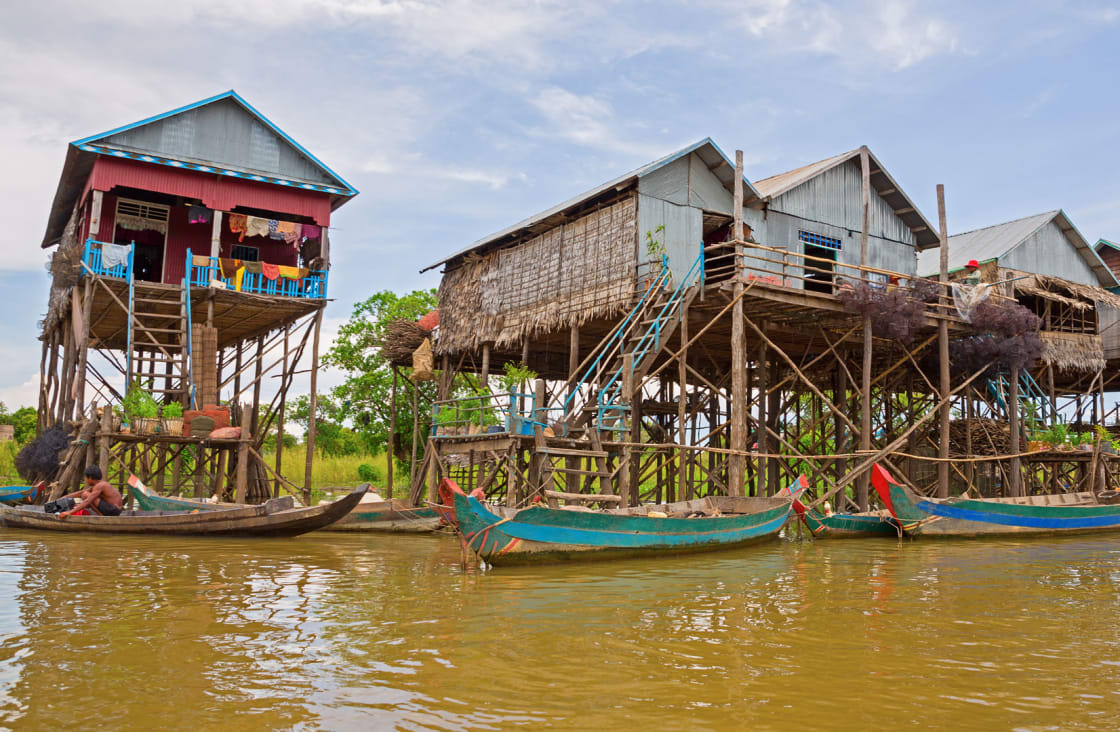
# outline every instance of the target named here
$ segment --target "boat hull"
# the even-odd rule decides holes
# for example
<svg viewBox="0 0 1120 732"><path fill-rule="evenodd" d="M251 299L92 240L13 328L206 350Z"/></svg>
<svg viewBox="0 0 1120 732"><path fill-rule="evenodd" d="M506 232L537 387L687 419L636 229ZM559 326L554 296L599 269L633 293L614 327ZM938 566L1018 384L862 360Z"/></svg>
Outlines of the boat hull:
<svg viewBox="0 0 1120 732"><path fill-rule="evenodd" d="M137 534L183 536L268 537L291 537L322 528L342 518L356 506L365 492L364 487L328 505L305 508L283 508L284 504L271 501L259 505L208 511L127 511L118 516L72 516L64 520L37 507L20 508L0 506L0 527L78 533Z"/></svg>
<svg viewBox="0 0 1120 732"><path fill-rule="evenodd" d="M425 533L434 531L439 528L440 519L435 510L430 508L413 508L400 501L384 501L372 503L360 503L352 511L333 523L320 528L324 531L352 531L398 533ZM238 504L216 504L200 501L159 495L145 488L131 491L141 509L152 511L204 511L227 510L245 507Z"/></svg>
<svg viewBox="0 0 1120 732"><path fill-rule="evenodd" d="M33 502L38 496L43 489L43 483L33 486L8 486L0 487L0 504L14 505L16 504Z"/></svg>
<svg viewBox="0 0 1120 732"><path fill-rule="evenodd" d="M851 514L847 513L837 513L823 514L816 510L808 508L796 500L793 509L815 538L841 539L846 538L900 537L902 533L896 520L886 511Z"/></svg>
<svg viewBox="0 0 1120 732"><path fill-rule="evenodd" d="M601 512L580 512L536 506L519 511L511 517L501 519L475 498L456 494L454 498L456 520L467 547L488 563L496 566L646 556L662 556L733 548L775 539L790 514L791 502L781 499L758 499L772 505L753 514L702 518L662 518Z"/></svg>
<svg viewBox="0 0 1120 732"><path fill-rule="evenodd" d="M1029 498L1023 503L978 499L953 499L935 500L926 498L893 481L887 473L876 466L873 482L877 491L897 519L903 524L908 535L925 537L970 538L1000 536L1043 536L1120 531L1120 505L1083 504L1079 505L1054 505L1033 503Z"/></svg>

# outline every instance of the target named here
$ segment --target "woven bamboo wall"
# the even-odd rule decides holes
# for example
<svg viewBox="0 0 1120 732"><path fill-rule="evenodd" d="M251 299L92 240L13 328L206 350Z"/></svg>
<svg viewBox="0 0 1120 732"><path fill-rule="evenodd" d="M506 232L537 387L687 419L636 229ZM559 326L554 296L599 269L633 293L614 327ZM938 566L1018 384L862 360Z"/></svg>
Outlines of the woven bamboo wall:
<svg viewBox="0 0 1120 732"><path fill-rule="evenodd" d="M634 289L636 258L636 197L629 197L514 246L483 255L468 255L460 265L445 272L439 289L440 334L435 353L442 354L475 350L484 342L493 342L500 348L513 346L534 334L569 328L595 318L613 315L629 307Z"/></svg>

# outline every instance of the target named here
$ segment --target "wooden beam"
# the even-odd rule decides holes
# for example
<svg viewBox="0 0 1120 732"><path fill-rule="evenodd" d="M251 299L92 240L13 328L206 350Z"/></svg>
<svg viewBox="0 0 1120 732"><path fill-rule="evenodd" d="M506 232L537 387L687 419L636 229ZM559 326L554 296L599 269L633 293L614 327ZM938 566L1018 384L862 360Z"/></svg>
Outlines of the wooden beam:
<svg viewBox="0 0 1120 732"><path fill-rule="evenodd" d="M949 403L944 403L940 413L940 434L939 455L937 496L946 499L950 492L950 472L949 457L951 416ZM940 293L944 293L948 287L948 238L944 186L939 183L936 188L938 208L940 237L939 270ZM943 397L949 392L950 386L948 322L941 318L938 323L939 369L939 395ZM1013 448L1012 452L1019 451Z"/></svg>

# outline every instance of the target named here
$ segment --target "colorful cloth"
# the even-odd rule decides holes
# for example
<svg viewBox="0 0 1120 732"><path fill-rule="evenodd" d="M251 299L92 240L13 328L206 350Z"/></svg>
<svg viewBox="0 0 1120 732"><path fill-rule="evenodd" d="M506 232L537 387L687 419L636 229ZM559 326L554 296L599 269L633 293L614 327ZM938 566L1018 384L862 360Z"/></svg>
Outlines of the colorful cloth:
<svg viewBox="0 0 1120 732"><path fill-rule="evenodd" d="M248 260L242 262L245 272L253 274L263 274L263 263L259 261L246 261Z"/></svg>
<svg viewBox="0 0 1120 732"><path fill-rule="evenodd" d="M131 251L131 245L121 245L105 243L101 244L102 258L102 268L107 269L121 265L127 265L129 254Z"/></svg>
<svg viewBox="0 0 1120 732"><path fill-rule="evenodd" d="M279 275L279 269L278 265L267 263L262 263L262 273L265 278L269 280L276 280Z"/></svg>
<svg viewBox="0 0 1120 732"><path fill-rule="evenodd" d="M247 216L242 214L229 214L229 226L231 232L239 234L238 240L242 242L247 230Z"/></svg>
<svg viewBox="0 0 1120 732"><path fill-rule="evenodd" d="M237 269L234 276L234 286L236 291L241 291L243 277L246 269L242 266Z"/></svg>
<svg viewBox="0 0 1120 732"><path fill-rule="evenodd" d="M246 233L247 236L267 236L269 233L269 220L253 216L247 216Z"/></svg>
<svg viewBox="0 0 1120 732"><path fill-rule="evenodd" d="M303 224L301 233L303 238L309 240L319 239L321 233L321 227L310 224Z"/></svg>
<svg viewBox="0 0 1120 732"><path fill-rule="evenodd" d="M219 259L222 276L225 278L230 278L234 277L241 266L241 261L236 259L226 258Z"/></svg>
<svg viewBox="0 0 1120 732"><path fill-rule="evenodd" d="M307 270L292 266L281 266L283 265L277 267L278 275L287 279L296 280L300 279L305 276Z"/></svg>
<svg viewBox="0 0 1120 732"><path fill-rule="evenodd" d="M188 222L192 224L205 224L211 222L211 210L203 206L191 205L188 211Z"/></svg>
<svg viewBox="0 0 1120 732"><path fill-rule="evenodd" d="M271 236L277 239L283 239L286 243L291 244L298 241L300 234L301 226L293 222L279 221L277 224L276 233Z"/></svg>

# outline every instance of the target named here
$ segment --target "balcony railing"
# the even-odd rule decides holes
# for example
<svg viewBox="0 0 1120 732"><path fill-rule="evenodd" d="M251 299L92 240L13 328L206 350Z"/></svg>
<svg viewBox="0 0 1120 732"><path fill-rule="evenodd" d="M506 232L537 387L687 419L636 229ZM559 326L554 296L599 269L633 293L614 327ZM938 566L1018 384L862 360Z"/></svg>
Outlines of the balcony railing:
<svg viewBox="0 0 1120 732"><path fill-rule="evenodd" d="M307 276L297 279L292 279L281 276L271 280L262 274L243 272L239 289L236 276L224 277L218 258L203 256L193 256L188 249L186 263L190 286L196 287L210 287L215 282L222 282L226 289L255 294L310 299L322 299L326 297L328 272L310 270Z"/></svg>
<svg viewBox="0 0 1120 732"><path fill-rule="evenodd" d="M109 267L104 266L102 248L103 243L87 238L83 252L82 262L92 274L129 280L131 273L133 251L129 251L127 262Z"/></svg>
<svg viewBox="0 0 1120 732"><path fill-rule="evenodd" d="M311 270L305 277L294 279L278 276L274 281L258 273L243 273L239 289L235 277L223 277L218 259L205 256L195 257L188 249L185 264L189 285L195 287L211 287L216 282L221 282L226 289L255 294L308 299L322 299L326 297L328 272ZM90 239L85 242L82 259L85 268L90 274L127 280L133 276L132 266L134 251L130 251L126 263L105 267L102 248L105 243Z"/></svg>

